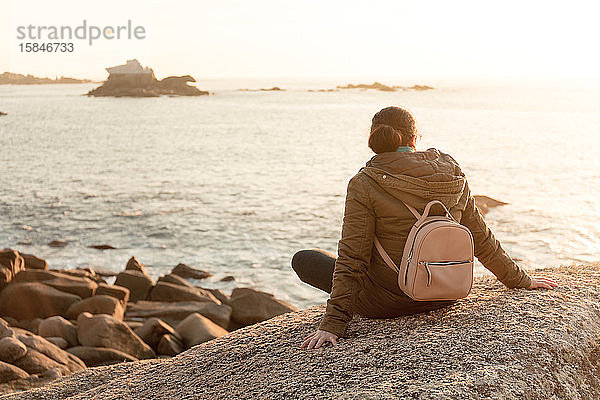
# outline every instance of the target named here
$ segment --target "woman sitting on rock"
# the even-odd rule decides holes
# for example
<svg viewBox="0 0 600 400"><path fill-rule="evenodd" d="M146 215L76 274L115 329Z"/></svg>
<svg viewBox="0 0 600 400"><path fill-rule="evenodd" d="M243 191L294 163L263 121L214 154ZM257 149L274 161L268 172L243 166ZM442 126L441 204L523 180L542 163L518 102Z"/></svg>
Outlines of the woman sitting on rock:
<svg viewBox="0 0 600 400"><path fill-rule="evenodd" d="M386 265L379 253L374 248L374 235L378 237L383 247L397 264L401 258L407 235L416 220L402 201L422 212L426 204L434 199L442 202L456 220L469 229L473 235L475 257L508 288L544 288L551 289L558 285L553 280L545 278L532 278L511 259L494 236L476 207L464 174L455 160L449 155L432 148L425 151L416 151L417 132L414 117L407 110L397 107L387 107L373 116L368 145L377 154L348 183L341 237L338 246L338 257L321 250L301 250L293 256L292 267L301 280L330 294L325 314L318 330L307 337L301 347L318 348L326 342L336 344L336 340L344 335L347 325L355 313L368 318L388 318L430 311L453 304L453 301L416 301L407 296L398 286L396 273ZM384 179L375 181L371 176L380 173Z"/></svg>

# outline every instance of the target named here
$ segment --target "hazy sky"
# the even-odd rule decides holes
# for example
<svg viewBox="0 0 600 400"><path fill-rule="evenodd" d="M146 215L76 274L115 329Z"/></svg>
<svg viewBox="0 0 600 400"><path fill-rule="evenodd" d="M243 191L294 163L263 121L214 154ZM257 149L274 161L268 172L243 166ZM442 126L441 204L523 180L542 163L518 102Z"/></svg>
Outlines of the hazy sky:
<svg viewBox="0 0 600 400"><path fill-rule="evenodd" d="M421 78L570 77L599 77L600 71L598 7L594 1L459 1L335 1L233 0L197 1L60 1L0 0L0 70L47 76L62 75L105 79L104 67L123 63L127 58L138 58L143 65L151 65L158 77L190 73L197 77L285 77L348 76ZM84 21L101 27L127 24L127 20L146 29L146 38L142 40L99 40L90 47L85 40L74 40L74 53L29 54L19 52L19 44L28 40L17 40L17 27L31 25L66 25L76 27Z"/></svg>

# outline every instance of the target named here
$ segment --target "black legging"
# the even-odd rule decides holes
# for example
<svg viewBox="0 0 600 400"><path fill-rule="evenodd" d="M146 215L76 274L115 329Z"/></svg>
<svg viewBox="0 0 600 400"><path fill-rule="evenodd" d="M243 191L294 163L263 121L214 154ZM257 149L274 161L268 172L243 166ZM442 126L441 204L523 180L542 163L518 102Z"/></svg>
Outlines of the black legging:
<svg viewBox="0 0 600 400"><path fill-rule="evenodd" d="M330 293L332 288L333 274L335 265L336 257L327 251L316 249L298 251L292 258L291 265L293 269L302 281L314 287ZM406 297L405 301L400 303L402 307L394 311L393 315L408 315L427 312L454 304L456 301L414 301Z"/></svg>
<svg viewBox="0 0 600 400"><path fill-rule="evenodd" d="M330 293L332 288L333 274L335 265L336 257L327 251L316 249L310 250L302 250L297 252L292 258L291 265L293 269L302 281L314 287Z"/></svg>

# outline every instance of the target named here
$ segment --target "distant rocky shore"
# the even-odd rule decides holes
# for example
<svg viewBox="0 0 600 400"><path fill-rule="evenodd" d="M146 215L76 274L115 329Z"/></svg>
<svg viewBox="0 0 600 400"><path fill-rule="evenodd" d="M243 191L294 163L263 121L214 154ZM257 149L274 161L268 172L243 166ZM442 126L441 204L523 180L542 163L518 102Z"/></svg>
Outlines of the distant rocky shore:
<svg viewBox="0 0 600 400"><path fill-rule="evenodd" d="M17 85L51 84L69 84L88 83L93 81L86 79L78 79L66 77L62 77L53 79L49 78L44 78L36 77L32 75L25 75L14 73L9 72L5 72L0 75L0 85L12 84Z"/></svg>
<svg viewBox="0 0 600 400"><path fill-rule="evenodd" d="M133 256L126 264L124 270L117 274L88 268L68 270L48 269L48 262L38 257L9 249L0 251L0 393L32 388L89 367L161 357L170 357L203 342L226 335L231 331L298 309L293 306L267 293L249 288L235 288L229 296L219 289L193 286L187 279L202 280L212 275L208 272L192 268L180 263L156 282L148 275L145 265ZM114 285L107 284L105 278L116 274Z"/></svg>
<svg viewBox="0 0 600 400"><path fill-rule="evenodd" d="M126 64L108 68L106 68L109 73L108 79L100 86L88 92L88 96L101 97L158 97L162 95L177 96L194 96L209 95L208 91L202 91L195 87L187 84L197 81L190 75L178 76L170 76L161 80L157 80L152 69L147 67L143 68L138 61L134 60L128 60Z"/></svg>
<svg viewBox="0 0 600 400"><path fill-rule="evenodd" d="M338 92L342 90L352 89L369 90L369 89L387 92L404 91L419 91L432 90L435 88L427 85L399 86L390 86L383 84L379 82L375 82L371 84L355 84L339 85L334 89L311 89L307 91L312 92Z"/></svg>
<svg viewBox="0 0 600 400"><path fill-rule="evenodd" d="M425 85L401 86L389 86L378 82L374 82L373 84L349 84L345 86L337 86L337 89L373 89L381 91L395 91L400 90L404 91L411 90L419 91L430 90L434 89L433 87Z"/></svg>

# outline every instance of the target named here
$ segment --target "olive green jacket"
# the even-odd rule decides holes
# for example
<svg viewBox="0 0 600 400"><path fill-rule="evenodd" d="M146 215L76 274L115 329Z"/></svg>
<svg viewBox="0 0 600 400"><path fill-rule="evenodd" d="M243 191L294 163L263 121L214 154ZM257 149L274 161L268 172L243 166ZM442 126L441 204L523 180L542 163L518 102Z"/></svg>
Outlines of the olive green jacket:
<svg viewBox="0 0 600 400"><path fill-rule="evenodd" d="M386 266L382 258L374 248L373 239L376 234L392 259L398 263L401 258L407 236L415 221L414 217L401 201L411 205L421 212L429 201L436 199L442 202L457 221L469 228L473 236L476 258L508 288L527 287L532 283L530 277L509 257L484 221L476 206L465 177L456 161L449 155L434 149L418 152L389 152L376 155L348 183L341 238L338 244L338 257L335 264L332 289L324 317L319 328L342 337L354 313L371 318L388 318L406 314L407 308L419 307L398 288L396 273ZM440 206L433 206L433 214L443 213Z"/></svg>

